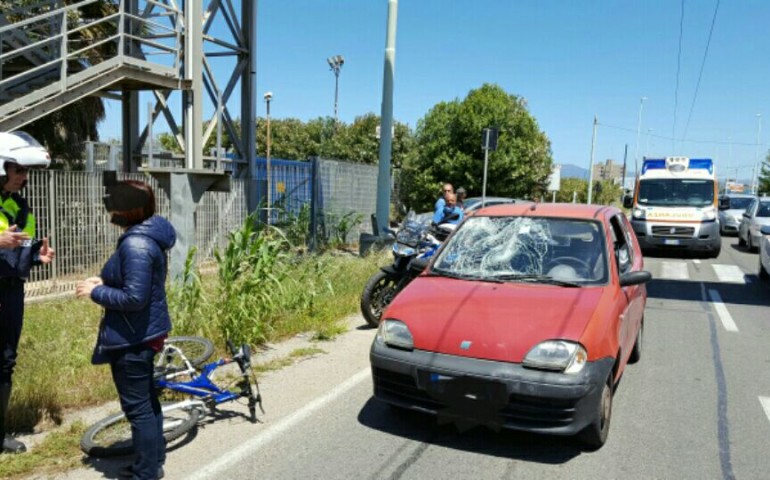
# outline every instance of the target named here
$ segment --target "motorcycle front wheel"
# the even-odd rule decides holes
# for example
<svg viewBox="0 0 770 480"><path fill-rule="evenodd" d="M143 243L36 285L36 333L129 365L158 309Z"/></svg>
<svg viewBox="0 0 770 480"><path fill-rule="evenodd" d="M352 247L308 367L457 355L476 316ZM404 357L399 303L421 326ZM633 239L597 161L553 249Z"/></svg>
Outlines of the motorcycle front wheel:
<svg viewBox="0 0 770 480"><path fill-rule="evenodd" d="M401 276L387 273L383 271L379 271L370 277L365 286L362 293L360 303L361 310L365 320L371 327L378 327L380 322L381 316L384 310L393 299L400 289Z"/></svg>

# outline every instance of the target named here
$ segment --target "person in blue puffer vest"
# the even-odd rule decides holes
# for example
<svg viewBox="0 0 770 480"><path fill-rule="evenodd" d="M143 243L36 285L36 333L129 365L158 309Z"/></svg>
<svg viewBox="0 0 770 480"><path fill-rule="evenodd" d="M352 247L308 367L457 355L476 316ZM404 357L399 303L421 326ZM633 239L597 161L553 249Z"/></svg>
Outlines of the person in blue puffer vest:
<svg viewBox="0 0 770 480"><path fill-rule="evenodd" d="M135 463L120 470L120 476L137 479L156 479L162 477L165 458L165 445L162 413L153 379L154 355L160 351L171 327L165 289L167 270L167 251L174 245L176 238L175 230L166 219L155 214L155 198L152 188L143 182L131 181L115 182L113 171L111 176L105 175L106 194L104 198L105 207L111 215L111 222L121 227L124 232L119 238L116 250L104 266L99 277L92 277L79 283L76 292L79 297L86 297L105 308L92 360L94 364L109 363L121 406L131 425L132 439L136 454Z"/></svg>

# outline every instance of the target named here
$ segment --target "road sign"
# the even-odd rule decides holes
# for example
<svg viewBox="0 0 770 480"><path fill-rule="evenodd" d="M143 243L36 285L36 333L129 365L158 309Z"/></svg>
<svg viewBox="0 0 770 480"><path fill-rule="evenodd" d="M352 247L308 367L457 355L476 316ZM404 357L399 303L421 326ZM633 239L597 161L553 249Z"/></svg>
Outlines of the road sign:
<svg viewBox="0 0 770 480"><path fill-rule="evenodd" d="M499 132L499 128L495 127L483 128L482 145L482 149L489 151L495 151L497 147L497 143Z"/></svg>
<svg viewBox="0 0 770 480"><path fill-rule="evenodd" d="M548 188L547 190L551 192L555 192L560 190L560 175L561 165L553 165L551 173L548 178Z"/></svg>

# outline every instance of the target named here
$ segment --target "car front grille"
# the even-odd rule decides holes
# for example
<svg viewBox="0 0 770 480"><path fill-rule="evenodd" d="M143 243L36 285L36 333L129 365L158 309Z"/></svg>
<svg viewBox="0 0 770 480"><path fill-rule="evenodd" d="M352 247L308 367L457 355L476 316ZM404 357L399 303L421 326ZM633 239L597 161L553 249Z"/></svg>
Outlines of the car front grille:
<svg viewBox="0 0 770 480"><path fill-rule="evenodd" d="M503 427L514 429L546 429L566 426L573 422L575 416L577 399L561 399L536 397L514 394L509 394L507 398L507 403L496 413ZM434 414L438 414L449 406L429 394L426 390L419 388L413 376L375 368L373 374L375 395L383 400L404 406L413 407ZM490 387L494 387L493 382L489 381Z"/></svg>
<svg viewBox="0 0 770 480"><path fill-rule="evenodd" d="M652 226L652 235L656 237L679 238L693 238L696 228L687 226Z"/></svg>

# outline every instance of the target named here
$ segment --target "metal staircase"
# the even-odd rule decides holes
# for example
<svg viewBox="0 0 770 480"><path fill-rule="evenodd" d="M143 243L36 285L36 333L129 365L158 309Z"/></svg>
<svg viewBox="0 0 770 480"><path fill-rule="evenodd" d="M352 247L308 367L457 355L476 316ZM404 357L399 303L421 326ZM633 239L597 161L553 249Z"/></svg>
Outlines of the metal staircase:
<svg viewBox="0 0 770 480"><path fill-rule="evenodd" d="M138 15L125 12L125 0L115 3L102 0L87 0L66 3L62 0L47 0L31 5L3 8L0 14L0 131L14 130L89 95L111 96L111 91L141 90L185 90L190 88L190 82L184 79L182 67L183 13L171 2L151 1Z"/></svg>

